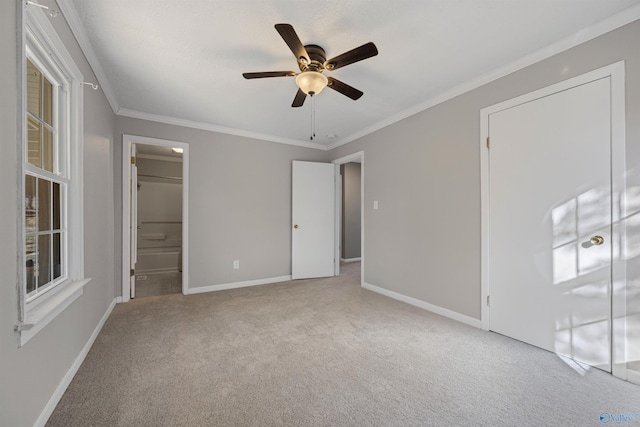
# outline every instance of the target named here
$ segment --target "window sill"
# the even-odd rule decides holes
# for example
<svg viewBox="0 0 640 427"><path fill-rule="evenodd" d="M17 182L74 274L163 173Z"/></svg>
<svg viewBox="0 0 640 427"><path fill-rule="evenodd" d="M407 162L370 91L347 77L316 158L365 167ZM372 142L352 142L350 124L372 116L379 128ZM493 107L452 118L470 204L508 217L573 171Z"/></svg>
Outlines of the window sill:
<svg viewBox="0 0 640 427"><path fill-rule="evenodd" d="M26 312L24 321L16 324L15 329L19 335L19 347L23 346L41 330L54 319L74 301L82 295L84 286L92 279L87 278L70 283L54 295Z"/></svg>

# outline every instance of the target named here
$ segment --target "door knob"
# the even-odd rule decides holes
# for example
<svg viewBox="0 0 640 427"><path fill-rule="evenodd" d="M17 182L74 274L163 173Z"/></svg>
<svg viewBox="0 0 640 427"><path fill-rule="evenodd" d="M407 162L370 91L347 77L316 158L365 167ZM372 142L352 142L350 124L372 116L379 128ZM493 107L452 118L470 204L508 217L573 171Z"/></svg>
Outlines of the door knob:
<svg viewBox="0 0 640 427"><path fill-rule="evenodd" d="M594 245L602 245L604 242L604 238L601 236L597 235L590 238L590 243Z"/></svg>
<svg viewBox="0 0 640 427"><path fill-rule="evenodd" d="M298 224L296 224L293 226L295 229L299 228Z"/></svg>

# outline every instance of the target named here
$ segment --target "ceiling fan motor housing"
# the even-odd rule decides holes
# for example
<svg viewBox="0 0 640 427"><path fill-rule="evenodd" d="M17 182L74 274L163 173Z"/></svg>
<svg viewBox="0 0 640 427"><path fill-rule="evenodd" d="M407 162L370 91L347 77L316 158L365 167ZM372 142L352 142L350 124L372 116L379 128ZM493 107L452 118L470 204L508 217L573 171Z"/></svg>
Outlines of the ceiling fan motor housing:
<svg viewBox="0 0 640 427"><path fill-rule="evenodd" d="M311 61L311 64L306 64L306 61L300 59L298 62L301 71L316 71L321 72L324 68L324 64L326 61L326 54L323 48L317 45L311 44L304 46Z"/></svg>

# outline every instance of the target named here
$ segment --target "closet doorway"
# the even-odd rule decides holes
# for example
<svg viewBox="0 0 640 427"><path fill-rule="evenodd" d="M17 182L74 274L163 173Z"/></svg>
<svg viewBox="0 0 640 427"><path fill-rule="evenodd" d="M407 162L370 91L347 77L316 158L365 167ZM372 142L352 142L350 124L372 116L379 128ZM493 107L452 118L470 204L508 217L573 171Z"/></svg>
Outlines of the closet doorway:
<svg viewBox="0 0 640 427"><path fill-rule="evenodd" d="M123 300L177 293L183 293L187 286L188 275L186 250L188 193L188 147L185 143L129 136L125 135L123 148L126 164L123 163L123 232L123 256Z"/></svg>
<svg viewBox="0 0 640 427"><path fill-rule="evenodd" d="M364 152L360 151L333 161L336 166L336 219L335 276L340 275L340 263L360 263L360 282L364 282Z"/></svg>

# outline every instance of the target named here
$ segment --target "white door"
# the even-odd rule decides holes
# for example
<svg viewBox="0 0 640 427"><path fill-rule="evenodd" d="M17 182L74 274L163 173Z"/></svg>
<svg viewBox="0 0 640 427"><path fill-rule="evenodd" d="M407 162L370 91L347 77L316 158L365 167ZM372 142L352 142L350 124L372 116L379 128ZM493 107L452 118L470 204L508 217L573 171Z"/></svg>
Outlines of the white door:
<svg viewBox="0 0 640 427"><path fill-rule="evenodd" d="M335 166L331 164L297 161L293 161L292 170L292 278L297 279L334 276L334 272L335 200Z"/></svg>
<svg viewBox="0 0 640 427"><path fill-rule="evenodd" d="M138 183L137 168L135 163L136 155L136 149L135 144L132 144L131 155L131 173L130 198L131 202L130 207L130 286L130 298L135 298L136 285L135 278L135 267L137 260L138 220L138 192L137 187Z"/></svg>
<svg viewBox="0 0 640 427"><path fill-rule="evenodd" d="M605 370L611 371L611 214L612 210L610 153L611 145L611 106L610 77L606 77L503 110L489 115L489 219L488 278L490 298L490 330L500 333Z"/></svg>

